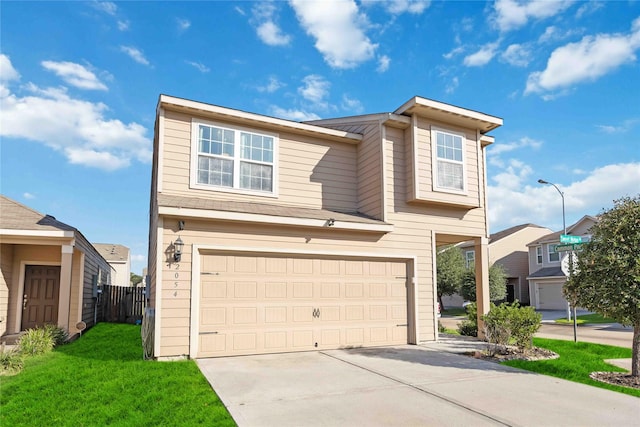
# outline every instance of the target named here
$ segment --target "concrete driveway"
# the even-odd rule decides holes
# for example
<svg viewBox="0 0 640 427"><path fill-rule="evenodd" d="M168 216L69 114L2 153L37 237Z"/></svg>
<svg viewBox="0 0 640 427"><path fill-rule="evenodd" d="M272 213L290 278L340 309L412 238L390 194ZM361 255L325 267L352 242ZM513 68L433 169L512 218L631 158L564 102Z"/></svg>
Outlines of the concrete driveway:
<svg viewBox="0 0 640 427"><path fill-rule="evenodd" d="M640 399L623 394L527 372L439 350L438 343L426 346L406 346L369 349L341 350L207 359L197 360L199 367L240 426L382 426L386 425L471 426L498 425L523 426L626 426L636 425L640 412Z"/></svg>

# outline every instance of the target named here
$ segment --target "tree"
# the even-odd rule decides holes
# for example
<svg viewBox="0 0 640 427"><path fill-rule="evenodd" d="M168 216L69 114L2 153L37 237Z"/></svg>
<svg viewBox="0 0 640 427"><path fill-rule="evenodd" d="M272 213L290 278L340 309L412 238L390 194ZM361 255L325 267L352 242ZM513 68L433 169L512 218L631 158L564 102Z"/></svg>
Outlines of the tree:
<svg viewBox="0 0 640 427"><path fill-rule="evenodd" d="M130 278L131 286L135 287L136 286L140 283L142 282L142 277L132 272L130 274Z"/></svg>
<svg viewBox="0 0 640 427"><path fill-rule="evenodd" d="M459 288L466 271L464 258L461 250L455 246L449 246L438 252L436 256L437 276L437 294L441 309L445 309L441 298L445 295L451 295L457 292Z"/></svg>
<svg viewBox="0 0 640 427"><path fill-rule="evenodd" d="M634 327L632 350L632 376L640 377L640 193L634 197L626 197L615 201L612 209L603 211L598 221L591 229L592 237L591 241L582 245L582 250L578 253L575 271L565 285L564 290L565 296L577 305L614 319L623 325L630 325Z"/></svg>
<svg viewBox="0 0 640 427"><path fill-rule="evenodd" d="M506 273L502 265L498 264L492 264L489 269L489 288L490 294L489 296L491 301L500 301L505 299L507 294L506 289L506 281L507 283ZM459 291L463 298L470 301L476 301L476 281L474 269L470 268L465 273Z"/></svg>

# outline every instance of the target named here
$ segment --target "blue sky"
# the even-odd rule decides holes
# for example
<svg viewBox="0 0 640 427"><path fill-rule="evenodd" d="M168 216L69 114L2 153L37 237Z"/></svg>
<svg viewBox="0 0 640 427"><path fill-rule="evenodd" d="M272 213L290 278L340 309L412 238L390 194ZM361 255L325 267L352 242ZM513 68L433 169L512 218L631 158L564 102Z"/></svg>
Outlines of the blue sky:
<svg viewBox="0 0 640 427"><path fill-rule="evenodd" d="M492 133L497 142L487 151L490 228L492 232L528 221L555 229L562 227L560 195L552 187L538 185L538 177L558 184L565 193L568 224L612 206L612 200L640 191L640 1L503 1L492 2L344 1L310 1L270 2L1 2L0 75L0 191L5 195L78 228L93 243L121 243L131 248L133 272L140 273L146 264L151 147L156 103L160 93L297 121L391 111L417 95L502 117L505 125Z"/></svg>

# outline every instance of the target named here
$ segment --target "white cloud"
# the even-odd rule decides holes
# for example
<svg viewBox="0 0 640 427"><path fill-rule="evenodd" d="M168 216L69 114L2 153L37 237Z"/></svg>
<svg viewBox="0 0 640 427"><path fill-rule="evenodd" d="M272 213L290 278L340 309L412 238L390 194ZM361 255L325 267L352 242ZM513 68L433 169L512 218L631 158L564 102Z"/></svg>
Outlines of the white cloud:
<svg viewBox="0 0 640 427"><path fill-rule="evenodd" d="M465 50L463 46L458 46L454 48L449 52L442 55L446 59L450 59L464 52L464 50Z"/></svg>
<svg viewBox="0 0 640 427"><path fill-rule="evenodd" d="M259 38L266 44L272 46L284 46L289 44L292 37L284 33L275 21L276 17L276 6L270 2L258 3L252 10L252 22L256 27L256 32Z"/></svg>
<svg viewBox="0 0 640 427"><path fill-rule="evenodd" d="M135 61L141 64L149 66L150 62L147 60L142 51L141 51L137 48L130 46L120 46L120 50L125 53Z"/></svg>
<svg viewBox="0 0 640 427"><path fill-rule="evenodd" d="M235 6L234 9L237 13L243 16L246 16L246 12L241 7L237 6Z"/></svg>
<svg viewBox="0 0 640 427"><path fill-rule="evenodd" d="M192 66L197 69L201 72L204 73L208 73L210 70L210 68L203 64L198 62L192 61L185 61L187 64Z"/></svg>
<svg viewBox="0 0 640 427"><path fill-rule="evenodd" d="M35 195L32 194L28 192L24 192L26 193L23 193L23 198L28 199L28 200L35 199Z"/></svg>
<svg viewBox="0 0 640 427"><path fill-rule="evenodd" d="M267 84L263 86L260 86L256 89L260 92L273 93L277 91L279 89L285 85L274 76L270 76Z"/></svg>
<svg viewBox="0 0 640 427"><path fill-rule="evenodd" d="M80 164L107 170L113 170L127 166L133 159L143 162L149 162L151 158L151 142L146 136L146 128L134 122L126 124L119 120L106 118L108 108L105 104L86 101L69 96L64 88L48 88L42 89L30 82L25 88L29 93L23 97L9 91L2 95L2 115L0 119L0 135L4 138L21 138L41 143L63 153L71 163Z"/></svg>
<svg viewBox="0 0 640 427"><path fill-rule="evenodd" d="M177 28L179 32L183 32L189 29L191 25L191 23L188 19L180 18L176 18L176 22Z"/></svg>
<svg viewBox="0 0 640 427"><path fill-rule="evenodd" d="M458 88L459 84L459 78L456 76L455 75L447 86L446 85L445 91L447 94L451 94L452 93Z"/></svg>
<svg viewBox="0 0 640 427"><path fill-rule="evenodd" d="M557 0L553 1L545 0L531 0L527 1L507 0L496 0L494 7L495 13L493 17L498 28L503 32L517 29L525 26L530 19L542 19L551 17L565 10L572 5L573 0Z"/></svg>
<svg viewBox="0 0 640 427"><path fill-rule="evenodd" d="M430 0L387 0L383 2L383 3L387 11L392 14L397 15L404 13L416 14L420 14L430 6Z"/></svg>
<svg viewBox="0 0 640 427"><path fill-rule="evenodd" d="M532 57L531 51L527 46L520 44L513 44L508 46L506 50L502 53L501 58L504 61L513 66L524 67L528 66L531 61Z"/></svg>
<svg viewBox="0 0 640 427"><path fill-rule="evenodd" d="M130 27L130 21L126 20L118 20L117 23L118 30L123 31L125 31L129 29Z"/></svg>
<svg viewBox="0 0 640 427"><path fill-rule="evenodd" d="M321 104L329 94L330 83L321 76L317 75L309 75L303 78L304 86L298 87L298 92L303 98L316 104Z"/></svg>
<svg viewBox="0 0 640 427"><path fill-rule="evenodd" d="M577 10L576 14L576 18L580 19L585 15L591 14L604 7L604 3L603 2L591 0L586 2Z"/></svg>
<svg viewBox="0 0 640 427"><path fill-rule="evenodd" d="M342 69L354 68L360 64L373 58L378 45L372 43L365 33L365 29L369 25L365 15L359 13L356 3L352 0L341 0L328 2L297 0L291 0L290 4L294 9L300 23L307 33L316 39L315 47L323 55L324 59L331 67Z"/></svg>
<svg viewBox="0 0 640 427"><path fill-rule="evenodd" d="M91 4L95 9L105 13L109 15L113 16L116 14L117 10L117 6L115 3L111 2L105 2L93 1Z"/></svg>
<svg viewBox="0 0 640 427"><path fill-rule="evenodd" d="M99 80L95 74L80 64L66 61L59 62L51 61L44 61L40 64L46 69L53 72L67 83L80 89L97 90L108 90L107 86Z"/></svg>
<svg viewBox="0 0 640 427"><path fill-rule="evenodd" d="M593 81L626 63L635 61L636 57L634 52L640 47L640 17L632 23L632 32L626 35L616 34L601 34L594 36L585 36L581 41L565 45L554 50L548 60L546 70L532 73L528 76L525 93L543 93L567 88L575 84L587 81Z"/></svg>
<svg viewBox="0 0 640 427"><path fill-rule="evenodd" d="M277 117L289 120L298 121L304 121L317 120L321 118L317 114L302 110L286 109L281 108L277 106L270 106L270 114Z"/></svg>
<svg viewBox="0 0 640 427"><path fill-rule="evenodd" d="M525 136L515 141L504 143L499 143L493 144L488 148L487 157L489 164L504 169L509 161L504 160L501 156L505 153L511 152L523 149L529 149L538 150L543 144L542 142Z"/></svg>
<svg viewBox="0 0 640 427"><path fill-rule="evenodd" d="M389 68L391 60L387 55L383 55L378 58L378 66L375 70L380 73L386 72Z"/></svg>
<svg viewBox="0 0 640 427"><path fill-rule="evenodd" d="M624 133L632 129L636 124L640 123L640 119L636 118L637 119L629 119L624 121L618 125L596 125L601 131L609 134L620 133Z"/></svg>
<svg viewBox="0 0 640 427"><path fill-rule="evenodd" d="M341 106L343 110L355 113L360 114L364 111L364 107L361 101L349 97L348 95L344 94L342 98L342 102Z"/></svg>
<svg viewBox="0 0 640 427"><path fill-rule="evenodd" d="M495 55L500 42L493 42L485 45L478 51L465 57L463 62L467 67L476 66L483 66L490 62Z"/></svg>
<svg viewBox="0 0 640 427"><path fill-rule="evenodd" d="M20 74L16 71L11 62L8 56L4 55L5 54L0 54L0 83L10 82L11 81L20 79Z"/></svg>
<svg viewBox="0 0 640 427"><path fill-rule="evenodd" d="M574 28L568 29L563 31L554 26L546 27L544 33L539 36L538 40L540 43L544 43L557 41L567 39L584 33L584 28Z"/></svg>
<svg viewBox="0 0 640 427"><path fill-rule="evenodd" d="M146 261L147 258L146 255L140 254L131 254L131 261L134 262L141 262Z"/></svg>
<svg viewBox="0 0 640 427"><path fill-rule="evenodd" d="M557 230L562 226L561 198L553 186L536 184L539 177L534 176L529 166L517 162L512 163L496 176L488 187L489 207L489 217L492 231L497 231L518 224L531 222ZM640 162L607 165L588 172L580 180L568 184L556 183L565 196L567 225L570 225L585 215L594 215L599 213L603 207L611 207L614 199L637 194L640 180Z"/></svg>

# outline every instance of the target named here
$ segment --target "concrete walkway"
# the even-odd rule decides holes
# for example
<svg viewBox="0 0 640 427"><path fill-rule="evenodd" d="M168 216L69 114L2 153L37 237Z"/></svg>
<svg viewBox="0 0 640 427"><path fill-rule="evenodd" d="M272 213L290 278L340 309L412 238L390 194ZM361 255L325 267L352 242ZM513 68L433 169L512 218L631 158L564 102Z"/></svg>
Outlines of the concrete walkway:
<svg viewBox="0 0 640 427"><path fill-rule="evenodd" d="M496 425L523 426L635 426L640 415L640 399L631 396L550 377L539 375L452 353L463 347L475 349L485 344L470 340L452 339L422 346L407 346L250 356L197 360L199 367L240 426L384 426L388 425L471 426Z"/></svg>

